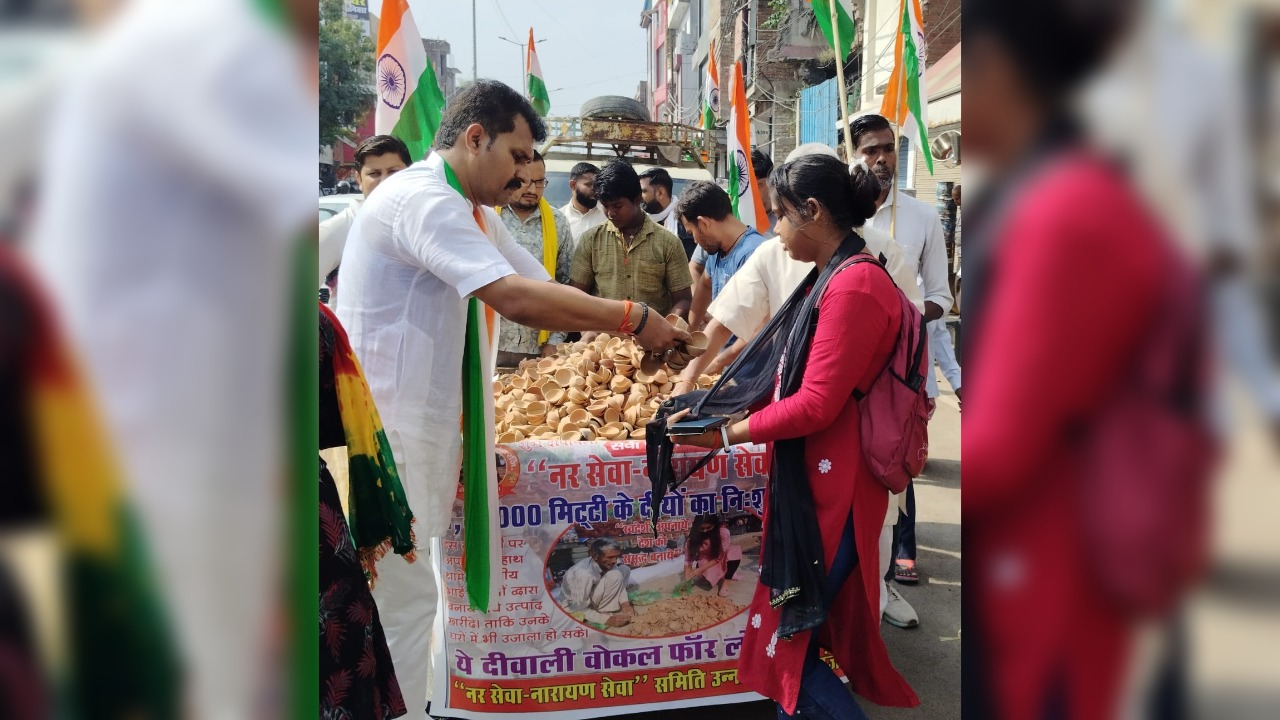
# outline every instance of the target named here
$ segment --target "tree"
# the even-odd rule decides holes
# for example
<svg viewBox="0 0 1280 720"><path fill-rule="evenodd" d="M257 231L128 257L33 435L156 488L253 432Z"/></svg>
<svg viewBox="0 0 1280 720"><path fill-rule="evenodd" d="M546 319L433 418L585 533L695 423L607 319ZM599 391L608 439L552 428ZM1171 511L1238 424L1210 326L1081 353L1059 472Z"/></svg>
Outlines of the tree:
<svg viewBox="0 0 1280 720"><path fill-rule="evenodd" d="M319 104L320 142L322 146L331 145L340 138L349 137L355 128L372 108L374 98L373 83L375 45L372 39L364 35L360 24L344 16L342 0L320 0L319 55Z"/></svg>

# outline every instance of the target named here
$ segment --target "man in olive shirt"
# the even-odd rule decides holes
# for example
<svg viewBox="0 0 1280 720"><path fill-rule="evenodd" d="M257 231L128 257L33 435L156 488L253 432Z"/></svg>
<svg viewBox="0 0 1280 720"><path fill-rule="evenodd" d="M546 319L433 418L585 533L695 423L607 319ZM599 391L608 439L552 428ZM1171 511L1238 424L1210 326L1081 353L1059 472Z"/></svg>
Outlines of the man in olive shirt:
<svg viewBox="0 0 1280 720"><path fill-rule="evenodd" d="M584 232L578 240L570 271L570 284L583 291L604 298L646 303L652 311L662 315L673 313L685 318L692 298L688 261L680 240L652 220L641 206L641 183L635 170L624 161L614 160L600 171L595 182L596 194L609 222Z"/></svg>

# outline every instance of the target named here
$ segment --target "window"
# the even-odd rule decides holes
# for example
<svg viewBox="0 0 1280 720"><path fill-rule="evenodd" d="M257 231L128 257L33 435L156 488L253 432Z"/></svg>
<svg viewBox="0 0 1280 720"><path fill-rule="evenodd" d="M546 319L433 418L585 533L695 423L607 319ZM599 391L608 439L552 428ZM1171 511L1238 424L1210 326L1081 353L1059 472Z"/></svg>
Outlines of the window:
<svg viewBox="0 0 1280 720"><path fill-rule="evenodd" d="M660 46L655 50L654 69L654 79L655 89L664 87L666 83L666 68L664 60L664 54L665 46Z"/></svg>
<svg viewBox="0 0 1280 720"><path fill-rule="evenodd" d="M897 150L898 155L897 162L897 186L900 191L912 188L912 180L914 173L914 149L909 137L901 134Z"/></svg>

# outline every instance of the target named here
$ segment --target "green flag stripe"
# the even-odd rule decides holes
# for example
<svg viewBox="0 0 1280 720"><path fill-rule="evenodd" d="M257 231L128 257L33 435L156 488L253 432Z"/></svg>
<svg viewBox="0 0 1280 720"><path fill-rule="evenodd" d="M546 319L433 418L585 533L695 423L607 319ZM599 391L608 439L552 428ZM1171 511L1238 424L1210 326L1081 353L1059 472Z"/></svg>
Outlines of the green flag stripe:
<svg viewBox="0 0 1280 720"><path fill-rule="evenodd" d="M468 597L474 610L487 612L491 595L490 581L491 557L488 505L488 462L487 433L483 394L492 390L483 374L483 362L480 351L481 322L479 301L473 297L469 299L463 362L463 427L464 431L463 464L465 573ZM460 182L450 166L445 162L444 167L448 184L465 198Z"/></svg>
<svg viewBox="0 0 1280 720"><path fill-rule="evenodd" d="M540 116L547 116L550 106L549 94L543 79L531 74L528 77L528 90L531 103Z"/></svg>
<svg viewBox="0 0 1280 720"><path fill-rule="evenodd" d="M464 545L466 549L465 568L467 591L473 610L488 612L490 595L490 533L487 503L489 478L486 464L492 461L487 450L483 392L492 391L484 379L480 346L481 321L479 301L473 297L468 300L467 338L464 348L463 371L464 413Z"/></svg>
<svg viewBox="0 0 1280 720"><path fill-rule="evenodd" d="M916 122L918 133L917 141L920 152L925 158L928 171L932 175L934 171L932 157L929 149L928 132L921 115L921 102L919 82L919 63L917 50L911 31L910 17L904 3L903 19L901 30L903 37L903 70L906 74L907 98L908 107Z"/></svg>
<svg viewBox="0 0 1280 720"><path fill-rule="evenodd" d="M441 123L445 100L439 86L432 63L428 60L426 67L418 80L417 86L413 93L407 98L391 134L405 142L410 152L410 157L415 162L424 159L433 142L435 134Z"/></svg>
<svg viewBox="0 0 1280 720"><path fill-rule="evenodd" d="M736 159L731 152L729 160L729 192L733 214L736 218L741 219L741 215L739 209L739 187L741 180Z"/></svg>
<svg viewBox="0 0 1280 720"><path fill-rule="evenodd" d="M830 12L829 0L811 0L811 6L820 29L829 46L842 57L847 57L850 52L855 32L855 27L853 21L842 4L836 0L837 25L839 32L841 48L837 48L833 36Z"/></svg>

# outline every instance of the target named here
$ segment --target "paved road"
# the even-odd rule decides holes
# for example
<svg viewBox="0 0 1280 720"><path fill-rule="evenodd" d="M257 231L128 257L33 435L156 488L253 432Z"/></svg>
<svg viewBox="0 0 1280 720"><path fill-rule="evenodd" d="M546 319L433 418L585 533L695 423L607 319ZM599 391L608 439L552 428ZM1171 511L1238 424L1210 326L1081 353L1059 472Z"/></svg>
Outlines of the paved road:
<svg viewBox="0 0 1280 720"><path fill-rule="evenodd" d="M955 400L944 380L939 383L944 392L930 426L931 456L924 475L916 480L918 563L922 581L915 587L898 586L903 596L914 605L921 618L921 626L907 631L884 623L882 628L893 661L919 695L922 704L915 710L882 708L860 699L864 711L874 720L909 718L916 720L947 720L960 717L960 580L961 564L960 513L960 416ZM655 712L626 716L638 720L771 720L776 717L773 703L753 703Z"/></svg>

